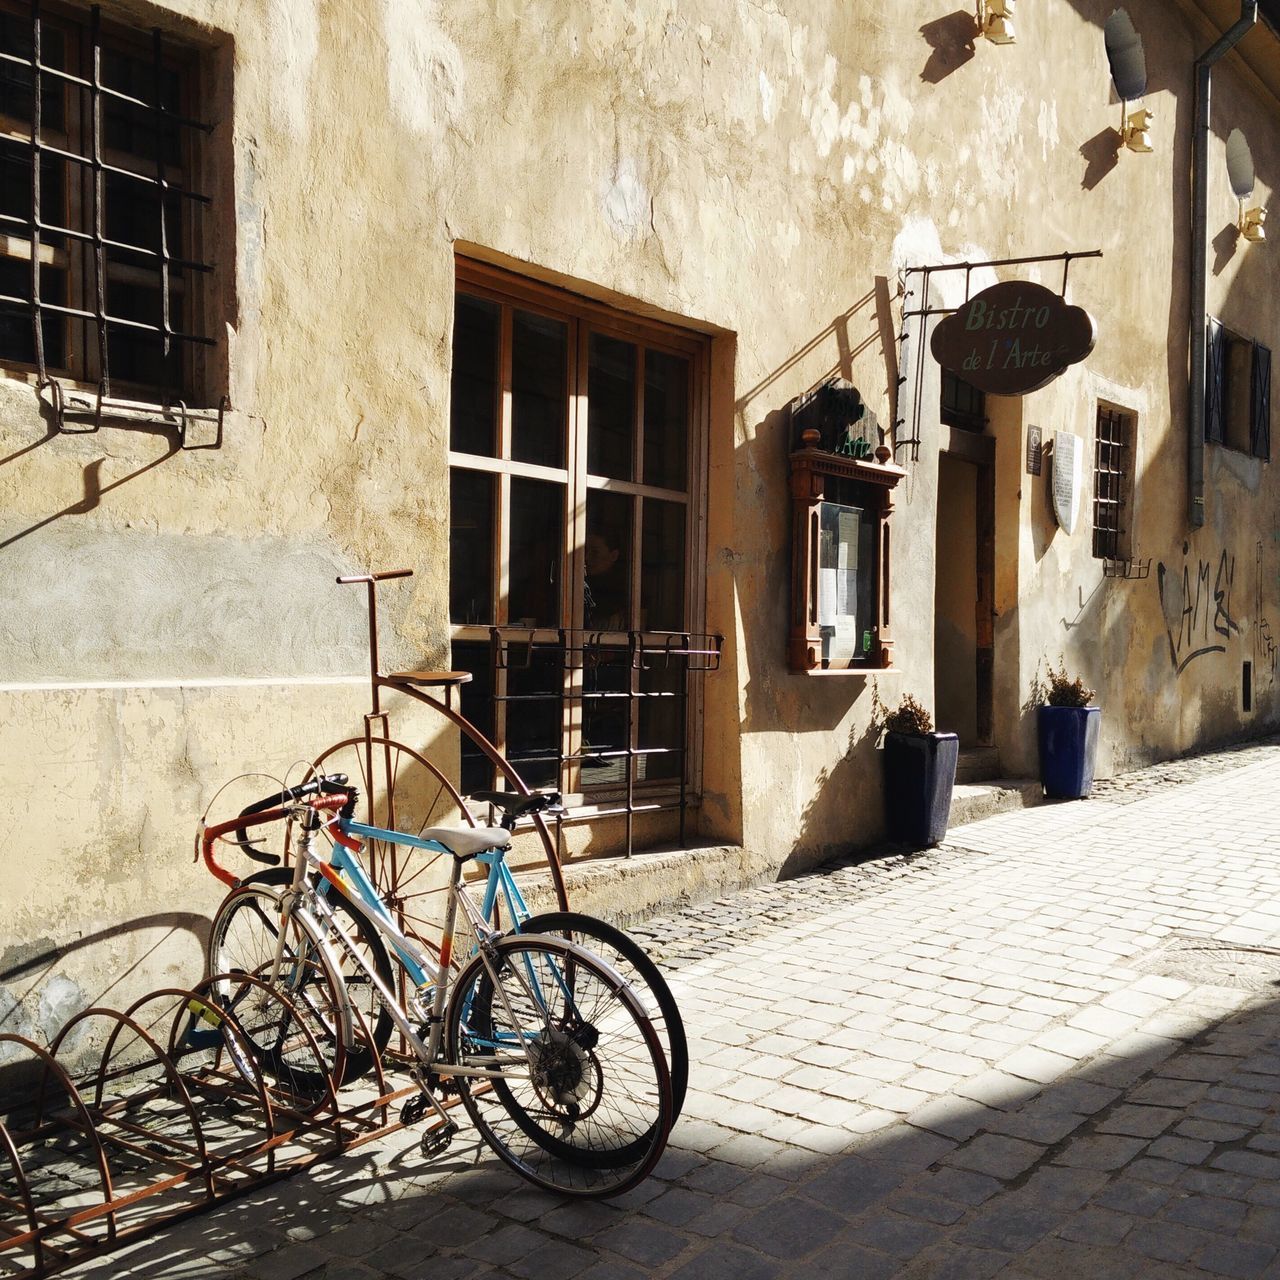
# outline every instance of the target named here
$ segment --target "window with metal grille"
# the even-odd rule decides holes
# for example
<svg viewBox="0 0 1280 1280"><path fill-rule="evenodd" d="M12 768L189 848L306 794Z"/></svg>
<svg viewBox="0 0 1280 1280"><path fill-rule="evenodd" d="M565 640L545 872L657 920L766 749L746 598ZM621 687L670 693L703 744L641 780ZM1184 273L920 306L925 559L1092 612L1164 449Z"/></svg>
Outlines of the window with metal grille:
<svg viewBox="0 0 1280 1280"><path fill-rule="evenodd" d="M1095 444L1093 553L1095 557L1117 561L1129 560L1131 554L1132 446L1135 422L1134 416L1101 404L1098 409Z"/></svg>
<svg viewBox="0 0 1280 1280"><path fill-rule="evenodd" d="M450 428L451 512L450 608L454 667L474 673L462 692L465 713L501 748L529 785L550 785L600 806L606 793L683 789L692 783L696 707L688 700L698 655L705 561L702 555L709 343L701 335L635 317L481 264L460 259L454 325ZM463 756L466 789L489 785L485 761Z"/></svg>
<svg viewBox="0 0 1280 1280"><path fill-rule="evenodd" d="M940 417L943 424L974 432L982 432L986 426L985 394L979 389L945 368L942 372Z"/></svg>
<svg viewBox="0 0 1280 1280"><path fill-rule="evenodd" d="M197 55L172 43L157 29L145 34L106 23L96 6L86 11L28 1L0 0L0 363L11 372L33 374L41 385L54 375L97 387L101 396L188 398L214 392L198 385L196 350L214 343L203 331L202 284L213 268L202 255L202 219L212 200L197 188L201 143L211 126L196 120Z"/></svg>

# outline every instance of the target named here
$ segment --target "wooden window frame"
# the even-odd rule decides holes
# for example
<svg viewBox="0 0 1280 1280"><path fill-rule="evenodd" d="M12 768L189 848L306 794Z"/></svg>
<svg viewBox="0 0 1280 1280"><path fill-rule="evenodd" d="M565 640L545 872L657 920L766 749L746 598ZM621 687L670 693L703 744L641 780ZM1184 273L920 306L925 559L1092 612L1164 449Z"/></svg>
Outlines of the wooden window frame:
<svg viewBox="0 0 1280 1280"><path fill-rule="evenodd" d="M1271 350L1235 331L1210 316L1207 320L1205 413L1205 441L1245 455L1270 462L1270 382ZM1242 372L1247 359L1247 372Z"/></svg>
<svg viewBox="0 0 1280 1280"><path fill-rule="evenodd" d="M149 191L175 192L179 212L177 245L165 242L163 270L104 256L105 310L97 300L94 241L59 234L56 225L82 236L93 237L94 135L84 87L46 72L42 80L62 86L64 131L40 127L40 142L87 161L63 159L65 204L55 210L41 208L39 263L66 271L66 293L61 306L83 314L63 314L50 308L44 313L63 330L63 362L39 364L0 354L0 374L38 382L54 377L71 388L142 402L199 401L210 398L202 349L216 345L206 334L213 267L205 261L207 209L213 201L199 193L207 166L202 138L212 128L195 120L207 87L201 47L103 18L96 32L97 48L151 64L161 43L160 67L178 79L179 101L174 115L182 152L180 163L110 147L102 124L98 152L104 175L114 169L140 175ZM139 331L173 343L181 355L177 385L167 386L115 376L102 364L103 333L111 328L110 283L164 289L166 281L171 302L179 305L163 324L139 326ZM89 10L47 1L38 8L42 34L57 30L63 41L64 72L85 81L93 81L94 33ZM0 225L0 258L31 262L34 237L11 224ZM28 121L0 116L0 137L30 146L33 131ZM0 0L0 10L22 20L32 15L30 0ZM63 238L63 245L49 245L43 237Z"/></svg>
<svg viewBox="0 0 1280 1280"><path fill-rule="evenodd" d="M1099 401L1095 417L1093 489L1092 553L1095 558L1116 562L1126 562L1132 559L1135 457L1137 418L1130 410Z"/></svg>
<svg viewBox="0 0 1280 1280"><path fill-rule="evenodd" d="M519 478L547 481L564 487L561 616L563 626L579 630L584 624L583 593L574 586L584 580L587 494L593 490L632 497L630 577L631 622L637 623L641 597L643 499L677 502L685 507L685 618L689 632L701 632L705 622L708 454L710 399L710 339L706 335L647 319L558 287L538 282L473 258L456 258L455 293L486 299L500 307L496 457L448 449L450 474L460 471L487 473L497 479L492 534L491 590L496 616L487 624L450 623L451 643L489 642L492 627L512 625L507 615L512 562L509 541L512 480ZM689 361L688 466L684 491L590 474L587 468L589 341L594 333L637 345L634 476L643 476L645 351L658 350ZM512 337L516 310L557 320L567 324L565 467L552 467L517 461L511 457L513 436ZM571 763L583 749L582 665L568 661L564 675L562 742L567 767L561 785L567 804L589 813L596 789L584 790L583 769ZM684 743L686 785L695 796L700 788L701 706L696 681L688 706L688 740ZM504 670L495 671L493 739L502 751L507 740ZM557 629L541 626L528 632L533 642L554 642ZM661 793L678 788L677 780L667 779L636 786ZM596 632L606 644L626 644L627 630Z"/></svg>

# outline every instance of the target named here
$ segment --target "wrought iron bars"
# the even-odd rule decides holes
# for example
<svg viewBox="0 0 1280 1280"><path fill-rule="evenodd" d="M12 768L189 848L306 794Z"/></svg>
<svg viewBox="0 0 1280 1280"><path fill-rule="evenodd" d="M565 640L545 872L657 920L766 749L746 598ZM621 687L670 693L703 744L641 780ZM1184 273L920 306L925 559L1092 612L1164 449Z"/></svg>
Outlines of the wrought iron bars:
<svg viewBox="0 0 1280 1280"><path fill-rule="evenodd" d="M44 23L40 0L29 0L31 32L28 56L0 48L0 62L26 69L31 79L30 160L31 205L29 217L0 212L0 225L16 228L27 242L30 256L29 297L0 293L0 303L30 311L37 376L42 386L50 381L44 338L44 318L50 314L91 323L96 337L97 370L85 359L67 371L85 381L97 381L100 397L111 394L110 328L153 336L167 359L174 343L211 346L215 340L195 330L196 324L175 325L170 305L175 271L211 274L212 263L172 252L166 216L170 197L178 199L181 208L209 207L213 200L186 181L172 181L167 174L165 147L173 129L209 134L213 126L187 116L164 102L165 50L159 28L151 33L151 90L150 101L103 83L104 39L99 6L91 8L89 26L58 18L58 29L78 45L87 76L46 62L44 55ZM148 113L152 119L154 174L109 161L103 141L103 113L107 102ZM107 178L154 192L158 222L157 248L107 236ZM144 320L108 311L108 267L111 254L124 255L159 274L159 320ZM40 272L50 237L87 246L92 261L92 287L81 278L80 287L61 304L43 297ZM42 172L46 156L84 174L88 211L78 219L70 216L47 218L43 207ZM88 96L79 115L90 123L87 141L68 128L68 146L58 146L44 135L43 94L49 82Z"/></svg>

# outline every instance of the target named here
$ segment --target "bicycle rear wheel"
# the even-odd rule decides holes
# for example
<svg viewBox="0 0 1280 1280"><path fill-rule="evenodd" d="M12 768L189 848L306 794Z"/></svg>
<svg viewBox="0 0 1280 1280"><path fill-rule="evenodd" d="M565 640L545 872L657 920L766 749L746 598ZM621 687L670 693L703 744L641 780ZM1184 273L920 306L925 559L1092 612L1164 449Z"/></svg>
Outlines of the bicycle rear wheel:
<svg viewBox="0 0 1280 1280"><path fill-rule="evenodd" d="M208 949L211 997L234 1015L263 1074L300 1099L320 1099L342 1083L346 1069L344 1014L335 982L318 943L296 915L281 916L279 894L266 886L246 886L234 890L223 902L214 917ZM249 1074L235 1045L228 1044L230 1057L242 1074Z"/></svg>
<svg viewBox="0 0 1280 1280"><path fill-rule="evenodd" d="M295 1088L299 1094L315 1094L321 1083L316 1077L314 1053L305 1051L301 1042L309 1035L321 1053L324 1076L336 1090L348 1077L345 1018L340 997L318 941L295 913L282 917L279 891L265 885L247 884L226 896L214 917L207 951L212 996L236 1016L264 1072ZM276 991L284 1000L271 998Z"/></svg>
<svg viewBox="0 0 1280 1280"><path fill-rule="evenodd" d="M670 1074L659 1036L632 993L590 954L557 938L507 934L470 962L455 985L446 1014L445 1043L448 1063L487 1070L486 1077L455 1077L463 1104L483 1137L497 1155L528 1180L544 1188L575 1197L600 1197L619 1194L636 1185L654 1166L665 1146L672 1115Z"/></svg>
<svg viewBox="0 0 1280 1280"><path fill-rule="evenodd" d="M578 912L549 912L529 918L518 926L520 933L556 935L585 948L615 969L633 988L646 1014L653 1023L666 1052L672 1087L672 1124L680 1117L687 1089L689 1066L687 1039L678 1005L661 971L639 944L622 930L602 920Z"/></svg>

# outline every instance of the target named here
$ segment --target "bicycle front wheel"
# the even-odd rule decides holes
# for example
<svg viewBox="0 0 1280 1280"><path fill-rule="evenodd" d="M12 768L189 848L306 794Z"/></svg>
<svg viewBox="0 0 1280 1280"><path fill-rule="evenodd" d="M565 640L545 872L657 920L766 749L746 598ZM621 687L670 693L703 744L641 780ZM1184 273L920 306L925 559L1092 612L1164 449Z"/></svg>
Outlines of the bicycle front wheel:
<svg viewBox="0 0 1280 1280"><path fill-rule="evenodd" d="M534 1184L572 1197L600 1197L619 1194L638 1184L653 1167L664 1149L672 1115L670 1074L658 1034L627 985L590 954L557 938L507 934L470 962L456 982L446 1015L446 1055L449 1064L484 1072L483 1076L456 1076L462 1102L486 1142L506 1163Z"/></svg>
<svg viewBox="0 0 1280 1280"><path fill-rule="evenodd" d="M214 917L207 951L212 997L235 1014L262 1069L301 1096L315 1096L327 1081L335 1090L345 1081L349 1024L335 982L318 941L295 914L282 915L279 891L267 886L249 884L236 889L225 898Z"/></svg>

